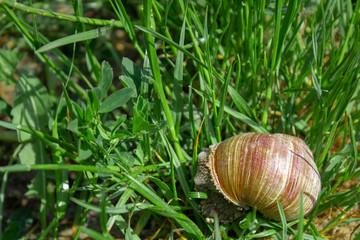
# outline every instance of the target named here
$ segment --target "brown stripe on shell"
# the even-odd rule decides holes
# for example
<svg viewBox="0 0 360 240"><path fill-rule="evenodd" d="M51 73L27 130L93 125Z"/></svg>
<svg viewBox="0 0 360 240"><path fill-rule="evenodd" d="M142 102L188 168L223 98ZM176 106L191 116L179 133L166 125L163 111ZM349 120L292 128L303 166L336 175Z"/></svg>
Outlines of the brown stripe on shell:
<svg viewBox="0 0 360 240"><path fill-rule="evenodd" d="M237 205L248 205L256 208L265 215L275 219L279 219L279 215L276 202L277 198L282 205L288 220L292 220L297 218L299 206L299 193L302 188L304 192L304 213L309 212L315 204L321 189L320 176L318 172L310 150L301 139L283 134L242 133L220 143L210 147L209 161L208 163L215 186L228 200Z"/></svg>

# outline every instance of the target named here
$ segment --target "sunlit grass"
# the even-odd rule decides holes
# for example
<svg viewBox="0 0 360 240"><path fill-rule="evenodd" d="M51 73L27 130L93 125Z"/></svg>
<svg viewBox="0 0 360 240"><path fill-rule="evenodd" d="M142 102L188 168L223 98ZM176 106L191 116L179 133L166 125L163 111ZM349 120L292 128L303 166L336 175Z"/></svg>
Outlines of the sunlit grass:
<svg viewBox="0 0 360 240"><path fill-rule="evenodd" d="M76 213L71 220L75 230L72 237L77 240L82 232L95 239L125 238L129 239L156 238L172 238L203 239L212 236L217 239L270 237L274 239L294 238L301 239L324 239L330 230L350 222L356 223L359 219L352 211L358 204L358 179L360 170L358 162L360 105L359 101L360 75L359 20L360 2L342 1L189 1L163 1L123 2L119 0L86 2L74 1L67 6L74 14L58 12L57 6L51 2L31 3L16 3L0 0L2 25L0 30L13 44L13 48L3 43L0 52L0 80L16 88L17 94L13 105L0 98L1 117L0 126L13 134L17 132L19 144L7 166L1 166L0 216L2 220L10 218L3 215L4 202L9 194L5 189L12 172L36 171L36 175L28 186L29 194L38 198L40 206L34 219L40 223L33 235L41 239L58 238L61 230L60 222L72 208ZM215 216L215 223L210 223L199 213L199 203L206 195L194 191L194 178L198 152L237 133L250 131L274 133L281 132L303 138L312 150L321 175L322 189L319 201L311 214L291 222L278 222L264 217L254 209L231 224L222 224ZM22 236L31 230L13 222L5 222L6 229L0 229L0 237ZM41 66L38 72L9 61L11 54L22 60L27 57ZM86 225L89 209L98 213L98 228ZM339 186L350 180L355 181L356 187L339 191ZM334 208L342 209L337 217L328 218ZM127 40L117 39L117 31L124 32ZM120 53L116 45L119 41L126 50ZM358 237L358 228L351 235Z"/></svg>

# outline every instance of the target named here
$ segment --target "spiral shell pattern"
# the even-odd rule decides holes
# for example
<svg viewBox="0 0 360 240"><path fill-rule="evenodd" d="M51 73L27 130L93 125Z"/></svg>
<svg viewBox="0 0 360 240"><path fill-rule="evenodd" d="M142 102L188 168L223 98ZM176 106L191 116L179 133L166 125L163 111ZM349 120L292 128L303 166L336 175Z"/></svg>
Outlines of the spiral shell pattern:
<svg viewBox="0 0 360 240"><path fill-rule="evenodd" d="M309 148L304 141L299 138L283 134L242 133L210 147L210 151L208 165L211 173L212 179L216 187L224 196L228 200L238 206L247 206L256 207L258 211L268 217L278 220L280 219L277 203L278 198L288 221L293 220L298 218L300 203L300 191L303 190L303 202L304 214L309 213L316 204L321 188L321 184L320 175L318 171L311 152Z"/></svg>

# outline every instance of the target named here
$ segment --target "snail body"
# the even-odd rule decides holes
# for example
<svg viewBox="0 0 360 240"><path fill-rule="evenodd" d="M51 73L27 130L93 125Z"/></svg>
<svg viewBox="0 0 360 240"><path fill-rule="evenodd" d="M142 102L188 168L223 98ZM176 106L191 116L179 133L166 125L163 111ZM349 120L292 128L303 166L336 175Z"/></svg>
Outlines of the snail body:
<svg viewBox="0 0 360 240"><path fill-rule="evenodd" d="M218 211L220 219L226 221L239 216L240 211L234 212L234 206L241 209L248 207L256 207L259 212L268 217L276 220L280 219L277 204L277 198L283 208L287 220L290 221L298 218L300 203L300 192L303 191L303 204L304 214L310 212L315 205L321 190L320 176L310 150L303 140L299 138L283 134L243 133L216 144L199 154L198 170L194 180L197 190L206 192L209 197L207 201L216 201L215 203L205 202L202 209L208 216L212 210ZM215 197L210 196L215 193ZM230 213L225 212L228 209Z"/></svg>

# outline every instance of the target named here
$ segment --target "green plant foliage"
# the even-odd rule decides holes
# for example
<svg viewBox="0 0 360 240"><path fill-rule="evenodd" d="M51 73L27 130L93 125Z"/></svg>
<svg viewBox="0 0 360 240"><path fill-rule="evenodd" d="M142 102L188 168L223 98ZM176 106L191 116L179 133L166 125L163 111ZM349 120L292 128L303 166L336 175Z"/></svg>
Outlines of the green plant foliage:
<svg viewBox="0 0 360 240"><path fill-rule="evenodd" d="M13 74L16 70L15 66L19 61L20 56L17 52L12 50L0 49L0 78L2 82L9 83L14 83L15 79L13 78Z"/></svg>
<svg viewBox="0 0 360 240"><path fill-rule="evenodd" d="M353 214L360 198L358 180L360 173L359 155L360 129L360 30L360 1L304 1L275 0L187 1L145 0L137 2L116 0L87 2L79 0L59 5L49 1L21 3L5 0L0 0L0 139L8 148L1 165L0 218L5 229L0 229L0 239L15 239L23 236L34 223L41 223L31 237L38 239L60 239L66 221L77 227L72 238L79 239L84 235L93 239L222 239L252 239L268 237L274 239L326 239L331 231L349 223L355 230L350 237L359 237L357 214ZM284 133L300 137L309 145L321 174L322 190L315 208L305 217L301 208L298 220L287 222L284 212L284 203L276 202L282 221L268 219L250 207L240 218L226 224L220 221L215 213L212 222L201 214L200 202L209 196L194 189L198 153L209 146L239 133L252 131L267 133ZM13 172L31 172L27 178L27 196L35 197L36 207L30 206L32 213L16 219L5 215L13 186ZM15 97L9 101L2 84L12 87L16 92ZM328 212L341 207L336 218L324 219ZM345 181L356 182L356 186L351 189L343 189ZM88 224L91 219L89 213L95 213L95 224ZM13 202L16 214L22 209Z"/></svg>
<svg viewBox="0 0 360 240"><path fill-rule="evenodd" d="M10 225L6 228L2 237L5 239L14 240L19 238L19 231L20 227L18 222L14 222L10 224L8 224Z"/></svg>
<svg viewBox="0 0 360 240"><path fill-rule="evenodd" d="M104 113L109 112L119 107L128 102L131 96L135 93L133 89L129 88L124 88L122 89L117 91L113 93L101 103L99 110L100 113Z"/></svg>

